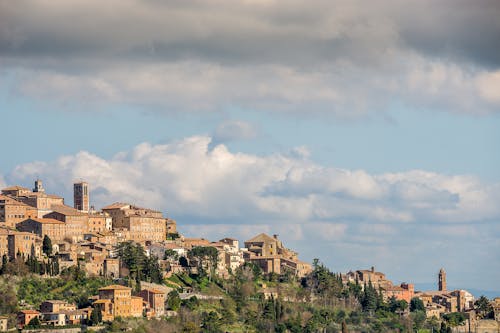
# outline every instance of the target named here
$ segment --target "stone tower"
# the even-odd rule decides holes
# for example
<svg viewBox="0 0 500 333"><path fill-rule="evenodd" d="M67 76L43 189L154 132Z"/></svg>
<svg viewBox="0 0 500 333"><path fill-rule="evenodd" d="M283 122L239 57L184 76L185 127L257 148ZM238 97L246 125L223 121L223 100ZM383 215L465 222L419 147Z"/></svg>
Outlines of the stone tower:
<svg viewBox="0 0 500 333"><path fill-rule="evenodd" d="M74 183L74 208L80 211L85 212L89 212L89 190L88 183L83 181L81 182Z"/></svg>
<svg viewBox="0 0 500 333"><path fill-rule="evenodd" d="M33 189L33 192L42 193L45 191L43 187L43 182L39 179L38 178L35 182L35 185Z"/></svg>
<svg viewBox="0 0 500 333"><path fill-rule="evenodd" d="M446 291L446 273L444 269L442 267L439 272L438 285L438 290L441 291Z"/></svg>

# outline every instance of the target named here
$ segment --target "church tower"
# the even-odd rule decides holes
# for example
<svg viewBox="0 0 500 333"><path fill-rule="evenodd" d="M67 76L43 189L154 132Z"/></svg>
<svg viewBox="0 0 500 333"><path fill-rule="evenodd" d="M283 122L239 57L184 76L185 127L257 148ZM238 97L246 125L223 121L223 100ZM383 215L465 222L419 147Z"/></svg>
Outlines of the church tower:
<svg viewBox="0 0 500 333"><path fill-rule="evenodd" d="M35 185L33 189L33 192L40 193L42 193L46 190L44 190L42 181L39 179L38 179L35 181Z"/></svg>
<svg viewBox="0 0 500 333"><path fill-rule="evenodd" d="M81 182L74 183L74 208L80 211L85 212L89 212L89 192L88 183L83 181Z"/></svg>
<svg viewBox="0 0 500 333"><path fill-rule="evenodd" d="M442 267L439 272L438 286L438 290L441 291L446 291L446 273L444 269Z"/></svg>

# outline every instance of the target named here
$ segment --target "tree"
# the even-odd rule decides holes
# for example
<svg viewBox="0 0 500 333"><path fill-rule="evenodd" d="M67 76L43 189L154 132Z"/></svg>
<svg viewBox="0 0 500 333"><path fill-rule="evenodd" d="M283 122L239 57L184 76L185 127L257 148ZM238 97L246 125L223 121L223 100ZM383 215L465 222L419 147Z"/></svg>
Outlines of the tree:
<svg viewBox="0 0 500 333"><path fill-rule="evenodd" d="M90 319L92 326L95 326L102 322L102 313L100 309L100 308L97 307L93 309L91 313Z"/></svg>
<svg viewBox="0 0 500 333"><path fill-rule="evenodd" d="M454 312L452 313L448 313L444 315L443 314L443 319L451 326L457 326L461 325L465 322L465 318L466 319L464 314L459 312Z"/></svg>
<svg viewBox="0 0 500 333"><path fill-rule="evenodd" d="M212 333L216 333L221 332L220 326L221 326L219 318L216 312L215 311L211 311L209 312L204 312L202 316L202 323L201 327L203 328L203 332Z"/></svg>
<svg viewBox="0 0 500 333"><path fill-rule="evenodd" d="M7 267L8 259L6 254L5 253L2 257L2 265L0 269L0 274L4 274L5 271Z"/></svg>
<svg viewBox="0 0 500 333"><path fill-rule="evenodd" d="M420 311L425 311L425 307L423 302L420 298L414 297L410 300L410 310L411 312Z"/></svg>
<svg viewBox="0 0 500 333"><path fill-rule="evenodd" d="M47 256L51 256L53 251L52 244L51 240L49 236L45 235L43 239L43 243L42 250Z"/></svg>
<svg viewBox="0 0 500 333"><path fill-rule="evenodd" d="M171 290L167 296L167 307L172 310L176 312L179 308L181 303L181 300L177 291L175 290Z"/></svg>
<svg viewBox="0 0 500 333"><path fill-rule="evenodd" d="M40 320L37 316L30 320L30 321L27 326L27 327L32 328L37 328L41 326L41 324Z"/></svg>
<svg viewBox="0 0 500 333"><path fill-rule="evenodd" d="M218 252L215 247L207 246L208 247L198 246L200 247L195 247L188 252L188 257L191 262L195 261L199 276L207 273L206 271L208 268L208 275L210 279L215 273L215 270L217 266L218 258Z"/></svg>
<svg viewBox="0 0 500 333"><path fill-rule="evenodd" d="M474 304L480 318L492 318L494 315L492 306L489 300L483 295L482 295Z"/></svg>

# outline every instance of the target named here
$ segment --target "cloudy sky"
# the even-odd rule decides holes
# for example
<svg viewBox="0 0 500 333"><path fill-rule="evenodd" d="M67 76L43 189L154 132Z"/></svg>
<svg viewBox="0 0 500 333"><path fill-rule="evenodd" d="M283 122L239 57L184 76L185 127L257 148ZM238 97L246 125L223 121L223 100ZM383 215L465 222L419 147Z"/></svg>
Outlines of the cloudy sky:
<svg viewBox="0 0 500 333"><path fill-rule="evenodd" d="M49 192L63 194L71 206L72 181L85 178L92 186L92 202L97 208L119 200L159 209L177 221L182 234L216 239L232 235L244 241L259 232L276 233L306 261L318 257L336 272L375 266L396 282L434 282L440 266L448 271L448 283L455 287L499 290L500 269L500 3L495 0L336 1L210 0L113 0L104 2L91 0L0 0L0 131L3 141L0 163L0 187L17 184L31 187L36 176L44 180Z"/></svg>

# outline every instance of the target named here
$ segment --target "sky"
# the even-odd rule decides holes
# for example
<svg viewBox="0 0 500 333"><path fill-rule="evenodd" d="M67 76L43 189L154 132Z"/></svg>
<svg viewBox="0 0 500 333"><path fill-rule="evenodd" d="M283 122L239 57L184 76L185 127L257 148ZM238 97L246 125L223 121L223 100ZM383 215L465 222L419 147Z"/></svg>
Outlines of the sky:
<svg viewBox="0 0 500 333"><path fill-rule="evenodd" d="M82 179L90 182L92 203L97 209L118 200L157 209L178 222L178 230L185 235L216 240L230 235L243 241L261 232L279 235L285 245L298 251L303 260L318 258L335 272L375 267L395 282L433 283L441 266L445 268L450 286L500 291L500 53L500 5L499 1L431 0L388 1L324 0L299 1L247 0L111 0L106 2L91 0L0 0L0 132L4 142L0 159L0 187L17 184L31 188L36 177L42 179L48 192L64 195L67 204L72 205L72 182Z"/></svg>

